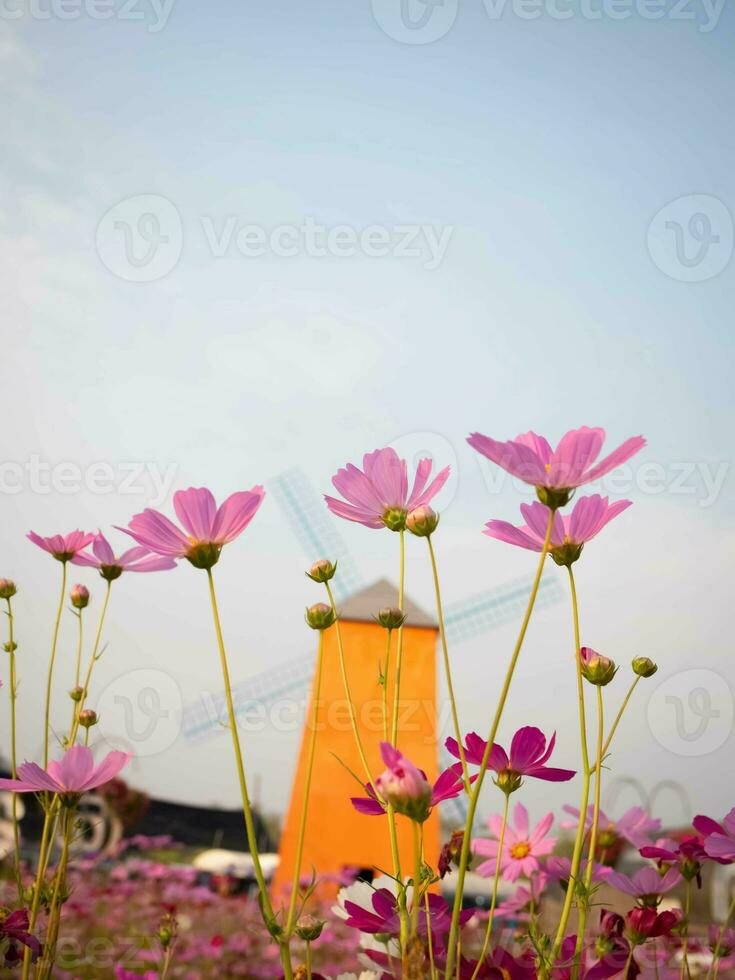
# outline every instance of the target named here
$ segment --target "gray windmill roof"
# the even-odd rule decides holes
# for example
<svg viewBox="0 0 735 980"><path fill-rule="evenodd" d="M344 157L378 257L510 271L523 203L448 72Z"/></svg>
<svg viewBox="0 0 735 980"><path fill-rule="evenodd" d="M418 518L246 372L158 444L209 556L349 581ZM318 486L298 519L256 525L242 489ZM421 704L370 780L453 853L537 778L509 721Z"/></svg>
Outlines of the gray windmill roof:
<svg viewBox="0 0 735 980"><path fill-rule="evenodd" d="M386 579L381 579L352 595L339 605L338 611L341 619L362 622L374 622L378 610L383 607L397 606L398 592L397 586ZM434 618L418 606L409 598L404 596L404 608L407 626L437 629L437 624Z"/></svg>

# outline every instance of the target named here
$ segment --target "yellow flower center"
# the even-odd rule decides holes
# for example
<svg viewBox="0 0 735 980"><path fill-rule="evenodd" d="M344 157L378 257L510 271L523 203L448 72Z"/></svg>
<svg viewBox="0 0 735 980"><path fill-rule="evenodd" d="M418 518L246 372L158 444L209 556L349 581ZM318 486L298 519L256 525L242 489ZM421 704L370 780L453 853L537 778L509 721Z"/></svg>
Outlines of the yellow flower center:
<svg viewBox="0 0 735 980"><path fill-rule="evenodd" d="M549 473L551 469L551 463L547 463L543 465L547 473Z"/></svg>
<svg viewBox="0 0 735 980"><path fill-rule="evenodd" d="M510 852L512 857L519 860L525 858L530 852L531 848L529 843L525 841L521 842L518 842L511 846Z"/></svg>

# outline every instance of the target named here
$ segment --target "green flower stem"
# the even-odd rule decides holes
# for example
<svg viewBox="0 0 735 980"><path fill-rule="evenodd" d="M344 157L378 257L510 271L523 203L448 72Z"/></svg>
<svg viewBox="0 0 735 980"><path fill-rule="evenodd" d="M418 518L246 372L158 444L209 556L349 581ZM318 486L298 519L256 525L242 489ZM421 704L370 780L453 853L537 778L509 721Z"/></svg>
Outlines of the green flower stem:
<svg viewBox="0 0 735 980"><path fill-rule="evenodd" d="M295 870L285 931L286 940L289 941L293 933L296 916L296 903L298 895L309 801L313 773L318 724L323 662L324 640L324 630L319 630L319 636L314 697L312 707L312 726L309 743L305 784L298 839Z"/></svg>
<svg viewBox="0 0 735 980"><path fill-rule="evenodd" d="M62 891L65 886L70 846L75 814L75 805L64 809L62 823L62 850L59 863L56 870L53 893L50 905L49 917L46 940L44 946L43 958L38 970L38 980L50 980L55 960L62 906Z"/></svg>
<svg viewBox="0 0 735 980"><path fill-rule="evenodd" d="M421 881L422 859L421 826L416 821L412 821L414 852L413 898L411 912L411 931L413 937L418 934L419 913L421 902Z"/></svg>
<svg viewBox="0 0 735 980"><path fill-rule="evenodd" d="M392 734L391 742L393 746L397 748L401 676L403 647L403 623L398 630L398 636L395 677ZM400 545L399 574L399 584L398 607L403 613L404 601L405 571L405 530L399 531Z"/></svg>
<svg viewBox="0 0 735 980"><path fill-rule="evenodd" d="M225 691L229 725L231 733L240 788L247 838L259 890L263 915L269 920L273 920L273 911L267 887L260 862L251 804L248 791L234 707L226 653L211 568L206 568L214 624L219 652ZM292 980L293 973L287 943L279 943L281 950L281 957L286 980Z"/></svg>
<svg viewBox="0 0 735 980"><path fill-rule="evenodd" d="M719 971L719 959L722 941L733 915L735 914L735 896L730 905L724 922L719 932L718 937L713 953L713 960L707 973L705 980L710 980L711 976L718 977Z"/></svg>
<svg viewBox="0 0 735 980"><path fill-rule="evenodd" d="M89 690L93 668L98 658L98 653L106 614L111 593L112 582L108 579L105 595L101 609L97 630L85 677L82 695L79 702L75 703L76 709L68 741L69 746L74 745L79 730L79 716L85 705Z"/></svg>
<svg viewBox="0 0 735 980"><path fill-rule="evenodd" d="M600 810L601 788L601 773L603 754L603 744L604 724L602 688L599 684L596 688L597 693L598 721L597 757L595 769L595 788L593 806L593 813L585 880L584 900L580 905L575 954L575 962L573 970L573 980L577 978L580 969L582 950L584 942L594 859L597 843Z"/></svg>
<svg viewBox="0 0 735 980"><path fill-rule="evenodd" d="M54 627L47 679L45 709L44 740L44 769L48 763L50 728L50 714L53 673L57 649L59 628L64 605L67 574L67 561L62 561L62 577L60 597Z"/></svg>
<svg viewBox="0 0 735 980"><path fill-rule="evenodd" d="M456 951L460 948L459 922L465 878L468 864L472 829L478 802L488 763L510 688L512 680L534 606L548 552L553 525L554 511L550 511L548 525L533 584L515 647L510 661L482 760L479 773L470 797L458 869L457 886L454 901L447 951L447 961L445 971L445 980L451 980L455 963Z"/></svg>
<svg viewBox="0 0 735 980"><path fill-rule="evenodd" d="M623 701L616 717L606 739L601 751L602 761L607 754L612 740L623 714L636 687L641 679L641 675L637 675L631 685Z"/></svg>
<svg viewBox="0 0 735 980"><path fill-rule="evenodd" d="M57 798L54 794L52 801L47 802L39 849L39 858L33 890L29 919L29 932L33 933L38 917L42 886L51 849L51 841L54 837L51 833L52 823L52 807L54 810ZM30 956L30 950L26 947L24 954L22 980L28 980L31 963Z"/></svg>
<svg viewBox="0 0 735 980"><path fill-rule="evenodd" d="M492 895L487 927L481 952L470 980L475 980L484 962L488 949L491 937L499 883L503 847L508 816L510 794L506 792L503 816L494 876Z"/></svg>
<svg viewBox="0 0 735 980"><path fill-rule="evenodd" d="M561 916L551 956L552 967L560 952L576 889L584 841L591 777L591 771L588 752L583 675L581 670L580 639L578 604L574 575L570 564L568 571L573 614L574 636L574 651L578 701L582 763L583 785L579 819L571 864L570 875Z"/></svg>
<svg viewBox="0 0 735 980"><path fill-rule="evenodd" d="M385 630L387 635L385 661L381 670L382 690L382 707L383 729L384 742L389 742L389 716L387 698L388 673L390 664L392 633L392 629Z"/></svg>
<svg viewBox="0 0 735 980"><path fill-rule="evenodd" d="M347 703L350 722L357 748L367 781L378 796L365 752L357 724L356 715L347 672L341 628L334 596L328 580L325 586L334 616L340 669Z"/></svg>
<svg viewBox="0 0 735 980"><path fill-rule="evenodd" d="M471 791L471 785L465 757L463 742L456 704L452 680L450 662L447 645L439 580L436 559L430 534L426 539L431 561L435 591L440 638L442 649L446 679L455 733L462 769L465 791L469 795Z"/></svg>
<svg viewBox="0 0 735 980"><path fill-rule="evenodd" d="M682 936L681 951L682 959L680 975L681 980L690 975L688 960L688 947L689 925L691 909L691 879L686 880L685 896L684 921L681 936Z"/></svg>
<svg viewBox="0 0 735 980"><path fill-rule="evenodd" d="M14 636L14 622L11 602L9 597L6 601L9 631L9 662L11 745L11 773L13 779L17 778L16 711L17 689L16 662ZM12 818L14 845L14 870L19 899L21 899L23 890L20 863L20 834L17 810L17 794L14 793L12 799Z"/></svg>

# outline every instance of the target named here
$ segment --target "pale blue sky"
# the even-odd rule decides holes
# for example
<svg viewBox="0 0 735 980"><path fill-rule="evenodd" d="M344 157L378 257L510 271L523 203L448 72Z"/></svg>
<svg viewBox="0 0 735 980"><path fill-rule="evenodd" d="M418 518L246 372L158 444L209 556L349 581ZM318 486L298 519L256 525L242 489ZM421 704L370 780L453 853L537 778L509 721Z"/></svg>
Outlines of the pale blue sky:
<svg viewBox="0 0 735 980"><path fill-rule="evenodd" d="M480 1L460 4L452 29L431 44L402 44L379 26L396 24L397 3L366 3L175 3L164 23L140 0L145 20L95 19L84 4L77 19L0 18L0 62L8 146L1 161L0 271L5 287L3 460L2 573L17 578L23 699L39 705L34 679L45 666L58 568L24 541L23 534L119 524L158 495L149 479L136 495L123 491L121 465L138 461L170 473L168 487L209 484L220 497L299 465L322 491L339 465L385 443L430 450L459 470L439 538L448 598L458 599L532 571L532 557L482 537L480 527L491 516L513 519L522 494L488 482L463 437L477 429L504 439L532 427L553 439L578 424L604 425L613 443L642 431L650 441L628 483L606 489L636 503L585 555L579 573L585 641L622 661L644 651L662 662L622 733L615 773L631 776L634 757L644 779L668 777L689 783L700 807L718 814L735 802L711 773L732 758L732 338L733 12L689 3L694 19L645 20L631 2L627 19L554 18L550 1L529 21L508 8L495 20ZM303 605L317 596L301 574L305 560L271 494L255 524L220 563L223 614L237 680L300 654L313 642L301 620ZM115 591L99 687L141 667L173 677L184 701L218 685L202 576L187 566L162 576L122 580ZM564 729L571 711L569 611L565 603L541 614L531 631L504 731L526 722ZM161 795L237 802L225 736L192 750L182 738L136 762L131 778ZM456 650L465 726L484 729L516 627L510 625ZM301 230L309 220L329 229L379 227L394 246L405 227L426 227L447 245L437 257L419 230L417 256L309 255ZM120 221L136 223L138 196L147 194L173 260L153 281L131 282L146 266L126 263ZM279 810L287 797L296 733L252 735L247 751L267 805ZM39 491L23 467L34 457L49 465L106 463L115 474L112 493ZM673 701L705 686L718 713L688 759L675 754ZM396 574L395 538L356 527L341 529L366 578ZM242 255L235 236L245 226L292 228L297 255ZM414 549L407 589L428 608L432 593L422 551ZM575 732L560 730L559 764L574 764ZM23 713L23 750L34 755L35 712ZM531 809L568 798L528 786ZM647 708L651 693L669 676L675 686ZM74 639L71 619L63 636L68 669ZM659 742L650 734L647 711L660 719ZM681 674L692 667L715 671L707 680ZM150 242L134 241L139 264Z"/></svg>

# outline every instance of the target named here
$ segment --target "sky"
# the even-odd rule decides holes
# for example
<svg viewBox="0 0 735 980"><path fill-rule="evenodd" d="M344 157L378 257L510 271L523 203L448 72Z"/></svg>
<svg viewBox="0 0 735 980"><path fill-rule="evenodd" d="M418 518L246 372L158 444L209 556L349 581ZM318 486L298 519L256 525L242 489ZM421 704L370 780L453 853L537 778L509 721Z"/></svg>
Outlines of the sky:
<svg viewBox="0 0 735 980"><path fill-rule="evenodd" d="M303 572L310 561L271 488L281 473L297 467L315 494L328 491L335 469L377 447L393 445L414 463L424 453L455 474L436 504L443 517L435 542L447 601L456 601L533 573L534 557L480 534L488 518L516 520L529 491L503 479L464 442L471 430L506 439L532 428L554 440L582 423L606 428L609 447L642 432L648 447L600 490L635 504L586 549L577 572L583 640L623 665L605 700L612 715L626 690L631 656L649 654L661 670L642 684L617 736L602 799L614 810L641 801L630 780L644 785L658 815L675 824L700 811L722 816L734 803L727 780L734 748L732 381L733 223L735 210L733 9L711 0L485 0L238 3L136 0L5 0L0 11L0 68L5 146L0 162L0 278L4 295L1 572L16 580L21 756L37 758L45 673L62 569L24 536L101 527L122 548L121 526L146 505L170 511L175 488L207 485L220 497L262 482L268 493L258 517L217 566L222 617L236 683L308 653L315 641L303 622L303 607L318 598ZM239 798L226 732L195 744L180 731L180 708L220 688L204 577L188 565L154 576L123 576L114 588L92 700L103 715L97 740L133 745L129 781L160 797L236 806ZM548 563L563 598L533 619L501 729L501 741L523 723L557 731L556 764L573 768L578 758L568 592L562 571ZM519 624L513 621L452 649L463 728L486 731ZM300 727L299 719L246 733L245 751L258 802L273 813L286 806ZM343 523L338 529L364 582L398 575L395 536ZM53 716L63 723L76 643L76 620L64 614ZM434 597L424 549L410 541L406 591L429 611ZM534 815L577 798L577 788L528 784L523 797ZM72 576L92 589L88 641L102 600L102 582L81 568ZM2 665L0 745L8 746L7 664ZM480 804L483 815L500 806L490 787Z"/></svg>

